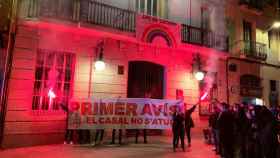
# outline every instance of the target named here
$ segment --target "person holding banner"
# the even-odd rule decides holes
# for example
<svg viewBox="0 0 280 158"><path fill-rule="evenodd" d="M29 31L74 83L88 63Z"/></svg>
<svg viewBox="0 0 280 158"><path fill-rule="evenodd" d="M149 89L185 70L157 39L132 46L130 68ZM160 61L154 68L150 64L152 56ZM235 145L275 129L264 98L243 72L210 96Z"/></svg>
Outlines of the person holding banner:
<svg viewBox="0 0 280 158"><path fill-rule="evenodd" d="M111 144L115 144L115 143L116 129L113 129L112 134L112 140ZM119 133L119 145L123 144L122 143L122 129L118 129Z"/></svg>
<svg viewBox="0 0 280 158"><path fill-rule="evenodd" d="M178 111L177 107L173 115L173 116L172 120L173 119L172 129L173 135L173 151L176 152L176 149L178 145L179 141L179 136L181 141L181 146L184 152L185 150L184 136L185 134L184 119L184 115L183 113L179 113L179 109Z"/></svg>
<svg viewBox="0 0 280 158"><path fill-rule="evenodd" d="M147 144L147 129L143 129L143 131L144 143ZM138 143L138 139L140 132L140 130L138 129L136 129L136 134L135 141L136 145Z"/></svg>
<svg viewBox="0 0 280 158"><path fill-rule="evenodd" d="M188 110L186 110L185 115L185 128L188 141L188 145L190 148L191 144L191 128L195 127L194 126L194 122L191 116L191 115L194 111L196 107L196 105L193 106L193 107Z"/></svg>
<svg viewBox="0 0 280 158"><path fill-rule="evenodd" d="M147 140L147 129L143 129L143 131L144 143L147 144L148 143ZM144 97L147 98L152 98L152 94L150 89L149 91L145 92ZM138 143L138 139L140 132L140 130L138 129L136 129L135 143L137 144Z"/></svg>
<svg viewBox="0 0 280 158"><path fill-rule="evenodd" d="M178 138L176 128L176 118L178 114L178 113L179 112L175 111L172 116L172 127L173 141L173 147L174 153L175 151L178 146Z"/></svg>
<svg viewBox="0 0 280 158"><path fill-rule="evenodd" d="M94 145L98 145L102 143L103 142L104 130L105 129L97 129L96 132L94 141ZM100 138L99 136L100 134Z"/></svg>
<svg viewBox="0 0 280 158"><path fill-rule="evenodd" d="M66 121L67 119L66 124L66 131L65 135L64 144L73 144L73 135L74 131L70 129L68 129L68 120L70 109L69 110L68 105L65 101L61 101L60 100L59 105L61 108L66 114L67 118Z"/></svg>

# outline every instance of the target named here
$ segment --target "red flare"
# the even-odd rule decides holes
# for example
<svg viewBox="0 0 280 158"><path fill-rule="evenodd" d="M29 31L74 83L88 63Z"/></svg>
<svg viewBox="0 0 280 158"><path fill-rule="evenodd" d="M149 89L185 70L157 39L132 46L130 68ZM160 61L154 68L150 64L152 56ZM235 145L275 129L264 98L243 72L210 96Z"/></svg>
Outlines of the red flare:
<svg viewBox="0 0 280 158"><path fill-rule="evenodd" d="M200 100L202 101L208 96L208 92L206 92L201 96Z"/></svg>
<svg viewBox="0 0 280 158"><path fill-rule="evenodd" d="M51 99L56 98L56 96L52 89L52 87L48 92L48 97Z"/></svg>

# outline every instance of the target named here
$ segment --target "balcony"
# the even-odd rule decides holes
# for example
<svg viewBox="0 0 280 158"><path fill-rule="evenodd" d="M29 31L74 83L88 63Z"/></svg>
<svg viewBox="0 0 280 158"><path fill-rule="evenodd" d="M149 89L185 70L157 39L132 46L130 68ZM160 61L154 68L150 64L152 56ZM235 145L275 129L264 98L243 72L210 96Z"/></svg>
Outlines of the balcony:
<svg viewBox="0 0 280 158"><path fill-rule="evenodd" d="M90 0L59 0L55 3L51 0L40 0L42 1L34 0L23 0L21 7L22 10L24 10L24 18L48 18L78 22L82 22L91 24L100 25L116 29L123 31L131 32L135 32L135 24L136 16L135 12L111 6L94 1Z"/></svg>
<svg viewBox="0 0 280 158"><path fill-rule="evenodd" d="M188 43L203 46L211 48L214 48L218 50L224 51L228 51L228 37L226 36L217 35L210 31L195 27L186 25L185 26L183 23L181 32L182 42L184 43Z"/></svg>
<svg viewBox="0 0 280 158"><path fill-rule="evenodd" d="M115 7L92 0L57 0L55 4L53 0L22 0L20 4L20 17L26 19L53 19L76 22L81 22L81 23L98 25L119 30L127 32L136 32L136 26L137 14L136 12L128 10ZM212 48L223 51L228 51L228 39L226 36L222 36L216 35L210 31L195 27L182 24L181 37L183 43L187 43Z"/></svg>
<svg viewBox="0 0 280 158"><path fill-rule="evenodd" d="M251 59L263 61L266 61L268 52L268 48L267 48L266 44L261 43L253 41L238 41L234 43L233 49L234 53L236 51L239 56L244 58L245 57Z"/></svg>
<svg viewBox="0 0 280 158"><path fill-rule="evenodd" d="M264 6L264 0L239 0L239 5L243 8L250 11L254 12L256 14L261 14L263 12Z"/></svg>

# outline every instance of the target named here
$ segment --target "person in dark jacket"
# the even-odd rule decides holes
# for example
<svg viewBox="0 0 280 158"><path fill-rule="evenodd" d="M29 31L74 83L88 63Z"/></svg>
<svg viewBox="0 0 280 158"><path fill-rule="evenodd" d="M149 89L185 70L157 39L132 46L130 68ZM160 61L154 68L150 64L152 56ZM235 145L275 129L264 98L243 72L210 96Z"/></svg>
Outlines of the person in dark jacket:
<svg viewBox="0 0 280 158"><path fill-rule="evenodd" d="M213 134L215 149L216 153L219 154L220 150L220 144L218 125L218 119L220 112L219 108L216 106L214 106L214 111L209 118L209 127L210 127Z"/></svg>
<svg viewBox="0 0 280 158"><path fill-rule="evenodd" d="M175 111L172 115L172 127L173 141L173 147L174 151L176 147L177 149L178 144L178 138L177 140L178 137L177 135L178 133L176 128L177 124L176 126L177 121L176 123L176 118L178 114L177 110L175 110Z"/></svg>
<svg viewBox="0 0 280 158"><path fill-rule="evenodd" d="M94 140L94 145L97 145L102 144L105 130L103 129L96 129L96 132Z"/></svg>
<svg viewBox="0 0 280 158"><path fill-rule="evenodd" d="M176 148L177 148L179 141L179 137L181 141L181 146L183 150L184 151L185 151L184 136L185 133L184 128L185 130L184 125L184 114L182 113L178 113L180 112L175 111L173 115L173 122L172 126L173 138L173 148L174 152L176 152Z"/></svg>
<svg viewBox="0 0 280 158"><path fill-rule="evenodd" d="M238 105L236 120L236 124L237 138L238 141L237 146L238 147L240 152L239 155L240 158L247 158L248 156L248 148L249 132L250 126L251 124L249 119L247 118L246 113L246 107L244 107L248 105L240 104L242 105Z"/></svg>
<svg viewBox="0 0 280 158"><path fill-rule="evenodd" d="M280 156L280 112L278 112L277 119L277 134L278 142L277 153L277 157L279 158Z"/></svg>
<svg viewBox="0 0 280 158"><path fill-rule="evenodd" d="M223 110L219 116L218 121L219 134L222 150L222 156L225 158L233 158L234 156L234 145L233 147L234 141L234 129L235 119L234 115L229 109L229 105L225 103L222 103L223 109Z"/></svg>
<svg viewBox="0 0 280 158"><path fill-rule="evenodd" d="M193 106L193 107L188 110L186 110L185 115L185 128L188 141L188 145L190 148L191 144L191 128L195 127L194 126L194 123L192 118L191 115L194 111L196 107L196 105Z"/></svg>
<svg viewBox="0 0 280 158"><path fill-rule="evenodd" d="M275 118L271 112L264 106L260 107L259 106L257 111L256 109L256 113L258 132L258 137L259 141L258 141L260 145L258 149L260 149L261 150L258 155L262 154L262 157L269 158L276 158L277 152L277 144L278 146L277 137L277 123Z"/></svg>

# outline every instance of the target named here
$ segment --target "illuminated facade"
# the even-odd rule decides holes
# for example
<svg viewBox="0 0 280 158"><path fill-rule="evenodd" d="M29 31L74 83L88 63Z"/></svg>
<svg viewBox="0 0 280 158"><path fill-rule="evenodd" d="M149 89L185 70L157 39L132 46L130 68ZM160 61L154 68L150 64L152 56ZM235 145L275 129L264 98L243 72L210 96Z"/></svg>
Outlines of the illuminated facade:
<svg viewBox="0 0 280 158"><path fill-rule="evenodd" d="M10 79L6 93L6 101L3 107L5 112L2 139L2 147L12 147L41 144L58 143L63 141L66 125L66 115L59 105L59 101L68 101L73 98L102 97L106 98L127 97L148 97L162 99L172 99L181 98L188 104L196 103L202 91L210 91L209 100L216 98L221 101L227 101L226 66L226 59L228 55L228 42L224 17L224 3L219 0L184 1L130 0L119 1L105 0L100 1L82 0L58 0L56 4L49 0L38 1L30 0L23 0L17 3L19 7L17 14L19 18L16 23L15 40L13 44ZM200 84L194 77L193 70L194 56L200 55L201 63L201 68L206 74L204 84ZM100 59L105 63L104 70L98 71L95 66L95 62ZM195 118L198 127L202 127L206 124L200 123L197 112ZM208 105L206 108L201 107L200 112L203 113L207 112Z"/></svg>

